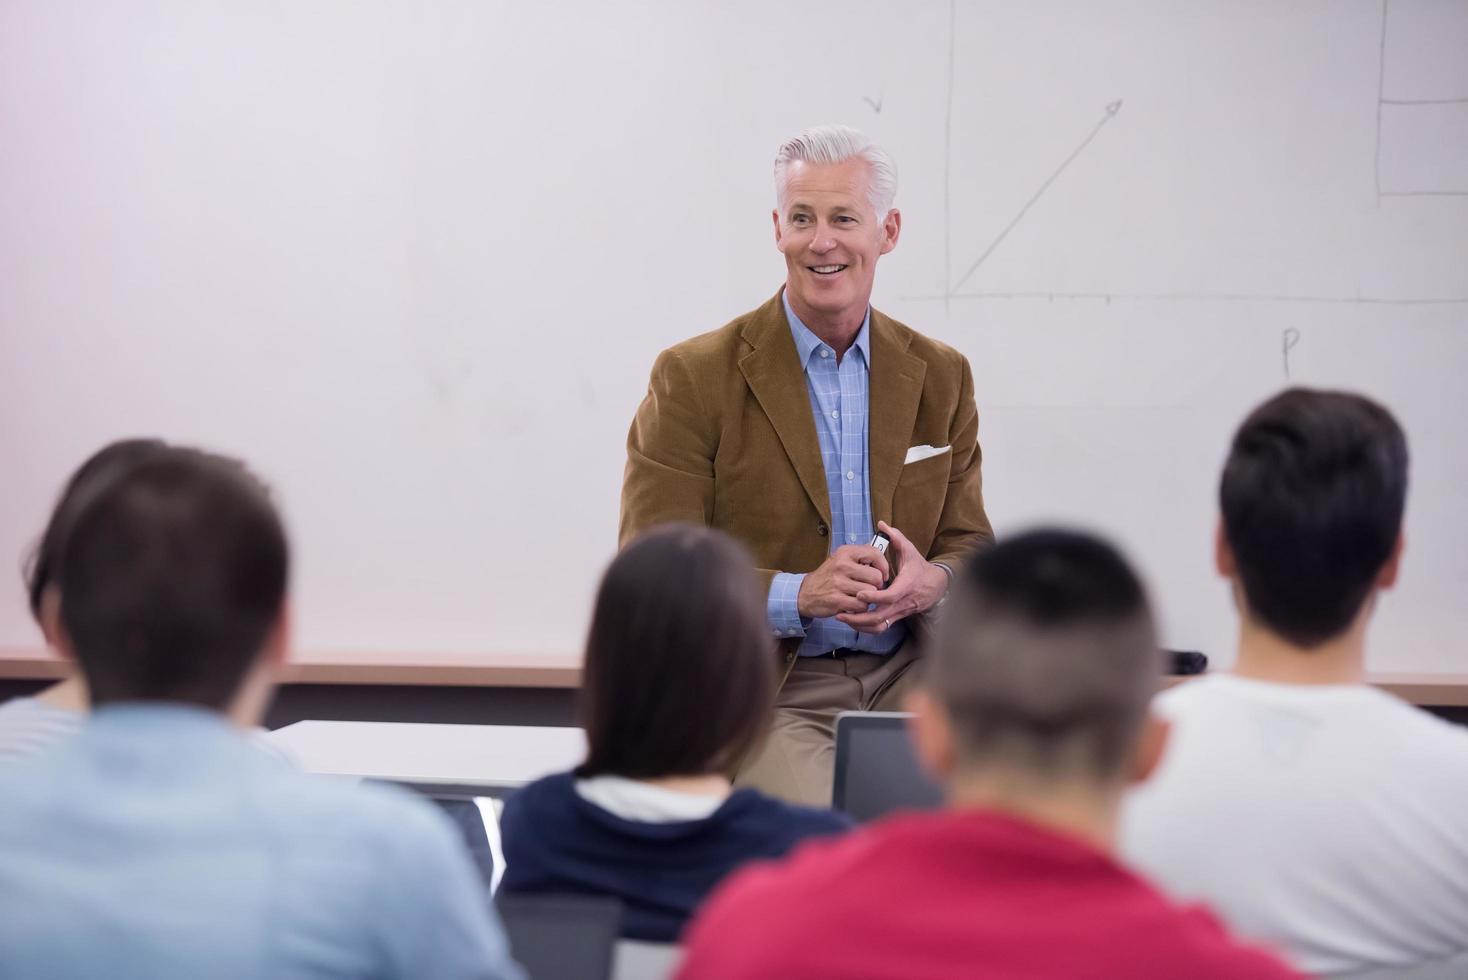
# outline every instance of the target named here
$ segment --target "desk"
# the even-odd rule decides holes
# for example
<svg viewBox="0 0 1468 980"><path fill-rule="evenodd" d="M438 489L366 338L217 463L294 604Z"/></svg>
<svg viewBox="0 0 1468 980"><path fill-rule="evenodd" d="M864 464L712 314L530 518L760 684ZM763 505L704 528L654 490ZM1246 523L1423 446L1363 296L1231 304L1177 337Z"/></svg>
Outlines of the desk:
<svg viewBox="0 0 1468 980"><path fill-rule="evenodd" d="M581 729L560 727L337 721L301 721L272 732L269 736L309 772L392 781L438 792L472 795L477 791L489 795L518 787L540 777L574 768L586 755L585 735Z"/></svg>
<svg viewBox="0 0 1468 980"><path fill-rule="evenodd" d="M398 651L312 651L293 653L284 666L280 683L290 685L401 685L483 687L574 688L580 685L581 659L580 654L448 653L429 654ZM72 666L42 647L25 648L0 648L0 679L53 680L69 676Z"/></svg>
<svg viewBox="0 0 1468 980"><path fill-rule="evenodd" d="M1425 708L1459 708L1468 706L1468 675L1457 674L1405 673L1382 673L1367 673L1366 683L1409 703ZM1171 675L1165 679L1164 686L1169 688L1209 674L1193 675Z"/></svg>
<svg viewBox="0 0 1468 980"><path fill-rule="evenodd" d="M281 683L288 686L329 685L577 689L581 680L581 656L574 654L441 653L429 654L377 651L336 652L313 651L294 654L285 666ZM1468 673L1420 673L1370 672L1366 681L1411 703L1425 707L1468 707ZM55 680L69 676L72 666L43 648L0 648L0 680Z"/></svg>

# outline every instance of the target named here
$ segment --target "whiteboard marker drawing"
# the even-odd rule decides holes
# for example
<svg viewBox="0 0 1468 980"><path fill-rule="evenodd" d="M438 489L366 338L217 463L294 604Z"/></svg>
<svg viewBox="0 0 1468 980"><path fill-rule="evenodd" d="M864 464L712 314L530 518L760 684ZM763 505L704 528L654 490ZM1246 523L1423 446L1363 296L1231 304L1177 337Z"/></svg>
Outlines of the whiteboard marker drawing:
<svg viewBox="0 0 1468 980"><path fill-rule="evenodd" d="M1285 380L1289 381L1291 377L1290 364L1290 352L1298 343L1301 337L1301 331L1296 328L1288 328L1283 331L1282 340L1282 353L1283 367Z"/></svg>
<svg viewBox="0 0 1468 980"><path fill-rule="evenodd" d="M1095 139L1108 122L1116 116L1123 103L1120 98L1106 105L1103 115L1086 136L1054 171L1049 176L965 273L949 289L950 294L955 294L998 247L1061 175Z"/></svg>

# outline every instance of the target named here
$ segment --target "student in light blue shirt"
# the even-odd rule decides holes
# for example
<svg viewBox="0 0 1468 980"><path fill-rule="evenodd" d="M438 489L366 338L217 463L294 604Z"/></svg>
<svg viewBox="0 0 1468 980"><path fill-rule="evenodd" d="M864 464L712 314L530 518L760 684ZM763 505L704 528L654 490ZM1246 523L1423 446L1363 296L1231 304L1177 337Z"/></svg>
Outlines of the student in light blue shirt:
<svg viewBox="0 0 1468 980"><path fill-rule="evenodd" d="M280 521L263 488L237 463L191 450L167 448L98 488L70 528L60 564L61 648L79 660L95 710L80 733L55 751L0 770L0 977L444 977L520 978L484 890L451 826L428 805L399 793L350 787L301 773L250 745L241 729L258 722L286 647L287 546Z"/></svg>

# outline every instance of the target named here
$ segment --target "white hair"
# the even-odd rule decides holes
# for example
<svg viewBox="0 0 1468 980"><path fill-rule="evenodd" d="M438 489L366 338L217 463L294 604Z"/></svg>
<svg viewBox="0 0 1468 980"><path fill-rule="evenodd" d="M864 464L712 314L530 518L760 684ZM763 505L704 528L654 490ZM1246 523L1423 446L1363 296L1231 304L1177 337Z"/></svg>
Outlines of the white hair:
<svg viewBox="0 0 1468 980"><path fill-rule="evenodd" d="M892 209L897 187L897 168L890 154L859 131L847 126L834 124L812 127L779 146L774 163L775 185L778 205L785 192L786 174L790 163L798 161L814 164L837 164L858 157L868 163L870 200L879 221Z"/></svg>

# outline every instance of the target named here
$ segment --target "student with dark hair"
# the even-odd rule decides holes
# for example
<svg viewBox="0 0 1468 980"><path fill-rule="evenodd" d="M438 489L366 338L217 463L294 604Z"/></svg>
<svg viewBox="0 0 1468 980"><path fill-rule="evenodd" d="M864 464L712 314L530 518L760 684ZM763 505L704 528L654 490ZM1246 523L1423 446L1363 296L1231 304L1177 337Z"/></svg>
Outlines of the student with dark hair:
<svg viewBox="0 0 1468 980"><path fill-rule="evenodd" d="M1111 857L1116 814L1125 785L1150 771L1165 740L1165 727L1149 717L1148 700L1160 681L1162 664L1143 587L1122 557L1100 540L1069 532L1043 531L1015 537L973 557L956 582L919 690L910 698L916 747L924 763L947 787L946 809L890 818L837 842L810 844L785 863L754 868L737 876L713 897L690 929L681 977L750 980L768 978L1062 978L1269 980L1294 975L1267 955L1235 945L1206 911L1177 908Z"/></svg>
<svg viewBox="0 0 1468 980"><path fill-rule="evenodd" d="M250 745L239 729L259 720L287 645L287 541L266 490L236 462L190 450L159 448L88 491L68 521L54 574L60 597L58 644L84 671L93 709L82 730L54 751L0 770L0 976L55 977L518 977L483 891L451 827L426 804L389 791L351 788L301 773Z"/></svg>
<svg viewBox="0 0 1468 980"><path fill-rule="evenodd" d="M1408 481L1407 438L1386 408L1349 393L1291 389L1259 406L1235 435L1220 485L1221 522L1215 548L1217 569L1230 581L1241 621L1234 671L1187 682L1158 698L1158 708L1173 724L1172 748L1157 777L1135 794L1124 811L1124 851L1178 895L1205 899L1241 933L1280 946L1302 970L1333 973L1445 960L1468 949L1468 733L1364 684L1365 636L1381 592L1395 584L1404 547L1401 527Z"/></svg>
<svg viewBox="0 0 1468 980"><path fill-rule="evenodd" d="M500 887L506 892L609 894L625 903L624 937L663 942L676 940L690 912L729 871L750 860L780 856L805 837L843 831L850 822L831 811L793 806L750 789L732 790L729 774L766 731L775 691L774 656L761 593L751 561L742 548L721 532L685 525L667 525L634 540L610 565L597 596L585 657L581 712L588 742L588 758L573 772L546 777L510 798L501 820L507 868Z"/></svg>
<svg viewBox="0 0 1468 980"><path fill-rule="evenodd" d="M56 649L60 602L55 580L62 546L71 519L96 490L129 466L166 445L157 439L125 439L108 444L88 458L71 476L61 494L44 531L26 563L24 573L29 608L49 648ZM84 676L79 673L31 697L14 698L0 705L0 762L29 755L52 745L80 729L89 704Z"/></svg>

